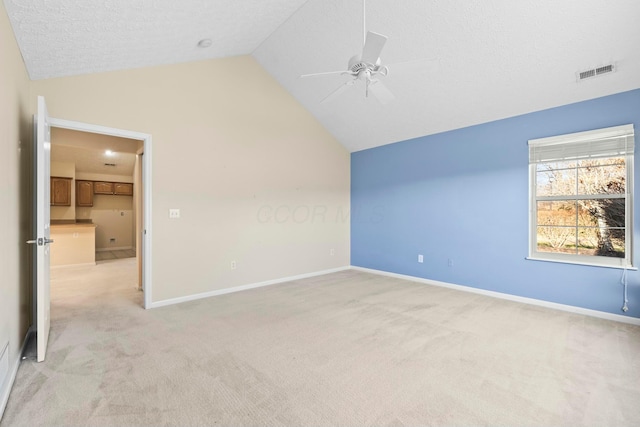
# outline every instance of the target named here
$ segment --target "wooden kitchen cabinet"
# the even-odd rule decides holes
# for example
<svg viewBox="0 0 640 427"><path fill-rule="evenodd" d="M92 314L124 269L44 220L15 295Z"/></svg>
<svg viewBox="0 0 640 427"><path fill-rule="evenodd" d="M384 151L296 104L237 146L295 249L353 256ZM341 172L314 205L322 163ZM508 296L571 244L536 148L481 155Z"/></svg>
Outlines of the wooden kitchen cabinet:
<svg viewBox="0 0 640 427"><path fill-rule="evenodd" d="M93 207L93 181L76 180L76 206L81 207Z"/></svg>
<svg viewBox="0 0 640 427"><path fill-rule="evenodd" d="M72 178L60 177L50 177L50 206L71 206L71 184Z"/></svg>
<svg viewBox="0 0 640 427"><path fill-rule="evenodd" d="M108 195L114 194L114 183L112 182L93 182L93 193L96 194L110 194Z"/></svg>
<svg viewBox="0 0 640 427"><path fill-rule="evenodd" d="M119 195L125 195L132 196L133 194L133 184L131 183L113 183L114 185L114 194Z"/></svg>

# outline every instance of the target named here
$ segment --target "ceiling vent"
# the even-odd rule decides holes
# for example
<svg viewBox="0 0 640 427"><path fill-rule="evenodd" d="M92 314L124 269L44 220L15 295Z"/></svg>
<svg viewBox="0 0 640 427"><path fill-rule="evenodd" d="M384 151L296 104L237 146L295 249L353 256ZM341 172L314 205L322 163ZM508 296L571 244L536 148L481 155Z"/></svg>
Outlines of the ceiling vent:
<svg viewBox="0 0 640 427"><path fill-rule="evenodd" d="M116 167L116 164L114 163L104 163L104 166L115 167Z"/></svg>
<svg viewBox="0 0 640 427"><path fill-rule="evenodd" d="M590 78L613 72L615 69L614 63L606 65L591 69L580 72L577 73L577 80L580 81Z"/></svg>

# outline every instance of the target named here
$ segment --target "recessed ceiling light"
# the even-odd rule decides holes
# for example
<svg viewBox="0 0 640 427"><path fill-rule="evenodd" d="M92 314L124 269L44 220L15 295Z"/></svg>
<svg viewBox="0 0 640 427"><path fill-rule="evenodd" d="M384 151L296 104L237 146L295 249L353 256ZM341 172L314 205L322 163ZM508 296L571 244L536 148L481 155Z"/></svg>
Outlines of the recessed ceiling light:
<svg viewBox="0 0 640 427"><path fill-rule="evenodd" d="M110 157L115 155L115 153L114 152L110 150L106 150L105 153L105 155Z"/></svg>
<svg viewBox="0 0 640 427"><path fill-rule="evenodd" d="M211 46L212 44L212 40L208 38L204 39L201 39L197 44L198 47L201 48L206 48Z"/></svg>

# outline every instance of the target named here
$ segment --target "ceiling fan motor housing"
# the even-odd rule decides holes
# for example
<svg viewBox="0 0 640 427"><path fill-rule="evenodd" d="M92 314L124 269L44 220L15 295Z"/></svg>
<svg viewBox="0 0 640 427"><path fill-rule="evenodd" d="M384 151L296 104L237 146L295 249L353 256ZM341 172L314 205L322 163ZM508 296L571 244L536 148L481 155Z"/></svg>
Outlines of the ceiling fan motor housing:
<svg viewBox="0 0 640 427"><path fill-rule="evenodd" d="M361 61L359 56L355 55L349 60L348 66L348 70L355 74L358 74L363 70L367 68L367 64Z"/></svg>
<svg viewBox="0 0 640 427"><path fill-rule="evenodd" d="M375 64L370 64L366 63L361 60L360 56L354 55L349 61L348 66L348 70L355 74L359 74L361 71L369 69L372 72L377 72L381 63L380 58L377 59Z"/></svg>

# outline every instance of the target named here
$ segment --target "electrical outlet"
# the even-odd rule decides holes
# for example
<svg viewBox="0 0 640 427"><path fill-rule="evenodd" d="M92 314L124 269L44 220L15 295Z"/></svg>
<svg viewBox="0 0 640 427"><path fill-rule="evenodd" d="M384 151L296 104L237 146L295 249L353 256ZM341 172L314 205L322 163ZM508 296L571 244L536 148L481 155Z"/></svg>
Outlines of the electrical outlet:
<svg viewBox="0 0 640 427"><path fill-rule="evenodd" d="M177 219L180 218L180 209L169 209L169 218L173 219Z"/></svg>
<svg viewBox="0 0 640 427"><path fill-rule="evenodd" d="M234 270L237 268L237 264L235 260L233 261L231 261L230 266L231 269Z"/></svg>
<svg viewBox="0 0 640 427"><path fill-rule="evenodd" d="M423 255L421 254L419 254L418 257L418 263L423 263L424 261Z"/></svg>
<svg viewBox="0 0 640 427"><path fill-rule="evenodd" d="M330 257L331 256L334 256L335 254L335 249L331 248L329 252Z"/></svg>

